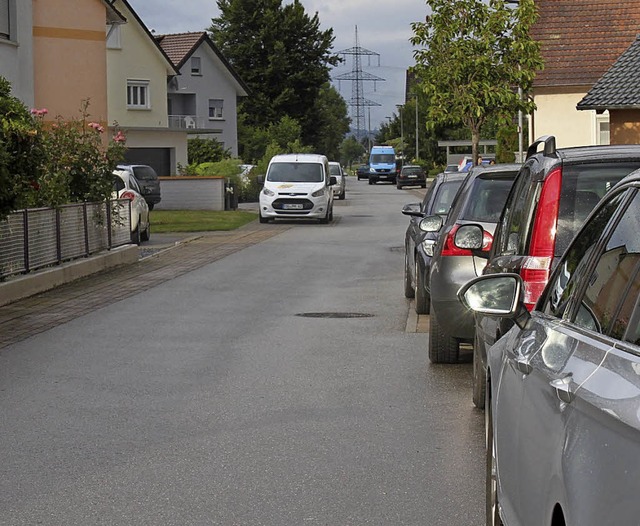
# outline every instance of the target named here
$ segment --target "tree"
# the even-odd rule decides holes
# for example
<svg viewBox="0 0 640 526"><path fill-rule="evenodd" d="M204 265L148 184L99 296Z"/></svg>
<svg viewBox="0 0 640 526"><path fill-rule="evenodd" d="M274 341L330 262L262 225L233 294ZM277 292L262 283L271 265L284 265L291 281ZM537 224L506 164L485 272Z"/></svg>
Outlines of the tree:
<svg viewBox="0 0 640 526"><path fill-rule="evenodd" d="M463 123L471 133L473 159L477 161L480 135L483 126L491 116L502 122L510 122L517 111L530 112L536 109L533 101L518 94L519 87L525 94L530 91L536 71L543 67L538 44L529 37L529 29L536 19L534 0L521 0L513 9L507 0L491 0L487 3L480 0L426 0L432 12L425 21L412 24L414 35L411 39L412 45L422 47L414 53L416 64L414 68L420 88L428 99L428 125Z"/></svg>
<svg viewBox="0 0 640 526"><path fill-rule="evenodd" d="M353 161L361 158L367 149L353 136L349 137L344 139L340 147L340 160L342 164L351 167Z"/></svg>
<svg viewBox="0 0 640 526"><path fill-rule="evenodd" d="M309 143L315 146L317 152L325 155L331 160L340 160L341 145L349 129L350 120L348 116L348 111L346 102L336 89L327 82L322 87L316 100L315 111L317 116L314 136L310 138Z"/></svg>
<svg viewBox="0 0 640 526"><path fill-rule="evenodd" d="M230 150L224 148L223 144L218 141L214 138L208 139L198 138L188 139L187 147L188 149L188 163L191 165L195 164L195 165L207 162L218 162L231 157Z"/></svg>
<svg viewBox="0 0 640 526"><path fill-rule="evenodd" d="M339 63L339 58L331 53L334 38L332 29L321 31L317 13L311 18L298 0L283 6L281 0L216 0L221 15L213 20L209 30L214 41L250 89L250 95L240 101L240 111L245 114L244 121L247 126L265 129L286 115L298 121L302 129L302 142L316 147L317 101L323 85L330 80L330 67Z"/></svg>

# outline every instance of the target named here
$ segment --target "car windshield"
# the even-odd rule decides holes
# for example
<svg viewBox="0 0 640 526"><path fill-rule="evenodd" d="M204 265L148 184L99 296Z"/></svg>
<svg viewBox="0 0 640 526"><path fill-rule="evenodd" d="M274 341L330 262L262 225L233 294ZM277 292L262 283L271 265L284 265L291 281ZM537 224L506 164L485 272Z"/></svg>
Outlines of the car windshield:
<svg viewBox="0 0 640 526"><path fill-rule="evenodd" d="M273 182L323 182L323 175L322 164L318 163L290 162L277 162L270 165L266 180Z"/></svg>
<svg viewBox="0 0 640 526"><path fill-rule="evenodd" d="M458 181L448 181L441 184L437 191L434 201L432 211L433 214L443 215L447 215L451 207L454 198L463 181L463 178Z"/></svg>
<svg viewBox="0 0 640 526"><path fill-rule="evenodd" d="M370 159L372 164L391 164L395 163L395 154L372 154Z"/></svg>
<svg viewBox="0 0 640 526"><path fill-rule="evenodd" d="M139 180L145 181L152 180L156 180L157 176L156 172L151 167L147 166L140 166L133 169L135 177Z"/></svg>
<svg viewBox="0 0 640 526"><path fill-rule="evenodd" d="M474 221L497 223L505 203L515 177L515 172L511 177L491 178L477 177L468 192L468 197L465 208L460 215L460 219Z"/></svg>
<svg viewBox="0 0 640 526"><path fill-rule="evenodd" d="M625 176L639 167L637 163L614 163L609 162L586 165L567 165L563 168L562 179L562 187L558 213L558 224L555 249L555 256L562 255L586 218L606 192Z"/></svg>
<svg viewBox="0 0 640 526"><path fill-rule="evenodd" d="M336 165L329 165L329 169L330 175L338 176L342 175L341 174L340 166Z"/></svg>

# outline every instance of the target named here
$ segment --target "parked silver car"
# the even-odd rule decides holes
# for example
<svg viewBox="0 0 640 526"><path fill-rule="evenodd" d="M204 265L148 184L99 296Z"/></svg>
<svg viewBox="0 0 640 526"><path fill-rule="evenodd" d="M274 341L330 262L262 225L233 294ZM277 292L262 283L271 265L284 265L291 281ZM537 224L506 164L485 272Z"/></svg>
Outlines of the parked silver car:
<svg viewBox="0 0 640 526"><path fill-rule="evenodd" d="M462 287L458 295L463 303L480 314L512 318L516 324L488 350L486 386L487 460L487 525L571 525L590 526L639 524L640 511L638 496L640 463L640 235L640 169L618 183L595 208L558 263L531 314L525 304L525 282L518 273L485 274Z"/></svg>
<svg viewBox="0 0 640 526"><path fill-rule="evenodd" d="M458 289L472 278L480 275L487 261L486 255L491 248L495 228L514 180L521 164L497 164L490 166L479 166L472 168L459 191L451 210L440 232L431 262L431 273L429 282L430 316L429 360L433 363L456 363L459 358L459 344L463 342L471 343L474 337L475 323L473 316L462 308L456 296ZM484 230L482 248L475 252L464 247L465 226L469 224L480 224ZM430 216L422 221L421 228L426 231L438 231L442 221L439 216Z"/></svg>
<svg viewBox="0 0 640 526"><path fill-rule="evenodd" d="M346 196L346 175L342 167L339 162L335 162L329 161L329 168L330 176L335 176L336 180L336 183L333 187L333 192L335 197L341 200L344 200Z"/></svg>
<svg viewBox="0 0 640 526"><path fill-rule="evenodd" d="M140 186L134 175L130 173L126 170L116 169L113 173L112 199L128 200L130 204L130 214L131 242L138 245L143 241L148 241L150 238L150 220L149 207L142 195Z"/></svg>

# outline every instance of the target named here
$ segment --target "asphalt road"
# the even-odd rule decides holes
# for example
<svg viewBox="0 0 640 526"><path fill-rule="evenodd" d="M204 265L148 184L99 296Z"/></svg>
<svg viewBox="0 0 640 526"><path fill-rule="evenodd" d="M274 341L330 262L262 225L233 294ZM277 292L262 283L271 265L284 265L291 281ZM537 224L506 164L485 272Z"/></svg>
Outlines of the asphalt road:
<svg viewBox="0 0 640 526"><path fill-rule="evenodd" d="M403 239L407 218L399 213L403 204L419 200L418 192L348 179L346 201L337 201L333 225L297 223L259 226L265 234L213 258L213 245L200 244L200 263L187 266L193 252L177 247L163 278L85 310L0 349L0 414L3 420L0 447L0 525L285 525L426 525L469 526L484 522L484 416L471 405L471 365L431 366L427 358L427 333L407 331L410 303L402 296ZM86 295L113 293L124 278L115 272L107 283ZM184 244L197 248L198 240Z"/></svg>

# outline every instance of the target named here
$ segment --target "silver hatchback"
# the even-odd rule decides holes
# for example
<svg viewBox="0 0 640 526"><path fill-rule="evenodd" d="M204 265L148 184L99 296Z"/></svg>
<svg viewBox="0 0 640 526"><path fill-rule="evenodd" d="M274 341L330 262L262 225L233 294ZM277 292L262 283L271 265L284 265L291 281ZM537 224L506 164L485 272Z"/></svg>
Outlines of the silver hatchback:
<svg viewBox="0 0 640 526"><path fill-rule="evenodd" d="M482 314L513 319L516 324L488 350L486 383L487 465L487 525L546 525L565 524L590 526L638 524L640 515L639 484L640 464L640 235L640 169L622 180L600 201L559 261L532 313L525 305L524 282L518 273L499 273L477 277L462 288L458 295L466 306Z"/></svg>

